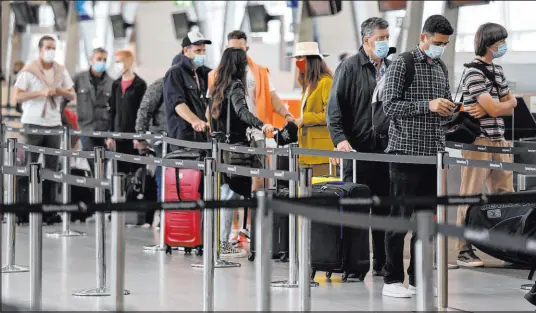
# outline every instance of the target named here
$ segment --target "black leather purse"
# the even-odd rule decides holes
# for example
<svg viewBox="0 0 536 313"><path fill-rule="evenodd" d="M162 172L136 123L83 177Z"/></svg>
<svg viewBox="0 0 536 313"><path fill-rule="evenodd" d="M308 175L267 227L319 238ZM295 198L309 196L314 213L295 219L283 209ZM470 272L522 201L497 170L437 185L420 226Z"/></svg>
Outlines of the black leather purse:
<svg viewBox="0 0 536 313"><path fill-rule="evenodd" d="M463 111L459 111L461 106L456 109L451 120L443 124L442 127L445 132L445 137L447 141L471 144L476 140L481 133L480 121ZM493 86L492 88L496 88L499 94L499 87L495 79L495 68L493 74L488 70L484 64L474 63L464 64L464 68L476 68L483 72L486 77L492 82ZM455 100L462 84L462 81L465 73L464 69L455 97ZM463 91L460 101L463 106Z"/></svg>

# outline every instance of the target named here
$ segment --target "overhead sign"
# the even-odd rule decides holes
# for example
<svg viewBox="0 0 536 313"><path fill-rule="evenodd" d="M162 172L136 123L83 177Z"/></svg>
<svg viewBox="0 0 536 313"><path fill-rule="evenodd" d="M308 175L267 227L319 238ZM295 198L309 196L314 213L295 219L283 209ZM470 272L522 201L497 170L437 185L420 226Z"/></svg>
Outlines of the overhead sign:
<svg viewBox="0 0 536 313"><path fill-rule="evenodd" d="M298 8L298 0L289 0L291 1L287 1L287 7L292 8Z"/></svg>
<svg viewBox="0 0 536 313"><path fill-rule="evenodd" d="M177 0L173 1L175 6L182 7L192 7L194 6L194 2L193 0L189 1L180 1Z"/></svg>

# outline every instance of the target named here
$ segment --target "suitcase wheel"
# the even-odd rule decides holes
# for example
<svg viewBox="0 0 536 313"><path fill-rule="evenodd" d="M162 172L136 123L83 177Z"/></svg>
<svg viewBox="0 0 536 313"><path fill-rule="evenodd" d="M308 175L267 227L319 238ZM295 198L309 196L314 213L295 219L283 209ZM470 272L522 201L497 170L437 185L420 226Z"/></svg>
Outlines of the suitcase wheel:
<svg viewBox="0 0 536 313"><path fill-rule="evenodd" d="M288 262L288 254L286 253L282 253L279 258L280 262Z"/></svg>
<svg viewBox="0 0 536 313"><path fill-rule="evenodd" d="M311 279L313 282L316 275L316 271L313 267L313 269L311 269Z"/></svg>
<svg viewBox="0 0 536 313"><path fill-rule="evenodd" d="M192 250L192 248L184 248L184 254L188 254L187 255L191 254Z"/></svg>
<svg viewBox="0 0 536 313"><path fill-rule="evenodd" d="M326 272L325 274L326 278L330 279L332 275L332 272Z"/></svg>
<svg viewBox="0 0 536 313"><path fill-rule="evenodd" d="M347 272L344 272L342 276L342 282L347 282L348 280L348 276L349 276Z"/></svg>
<svg viewBox="0 0 536 313"><path fill-rule="evenodd" d="M255 259L255 252L251 252L248 256L248 261L253 262Z"/></svg>
<svg viewBox="0 0 536 313"><path fill-rule="evenodd" d="M172 253L172 247L170 245L166 245L166 249L165 251L166 255L169 254L171 255Z"/></svg>
<svg viewBox="0 0 536 313"><path fill-rule="evenodd" d="M195 255L198 256L202 256L203 254L203 248L199 246L197 248L196 246Z"/></svg>

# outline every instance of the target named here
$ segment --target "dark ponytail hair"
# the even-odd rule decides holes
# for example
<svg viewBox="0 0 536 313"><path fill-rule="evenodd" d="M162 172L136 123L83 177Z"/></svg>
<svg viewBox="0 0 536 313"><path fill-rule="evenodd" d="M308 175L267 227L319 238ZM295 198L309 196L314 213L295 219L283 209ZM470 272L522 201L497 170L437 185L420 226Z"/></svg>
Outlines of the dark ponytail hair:
<svg viewBox="0 0 536 313"><path fill-rule="evenodd" d="M221 111L221 106L225 98L225 92L231 85L234 80L239 79L246 87L246 75L248 63L247 55L244 50L236 48L227 48L223 54L219 65L216 71L215 81L210 93L212 100L212 107L211 114L213 118L219 118Z"/></svg>

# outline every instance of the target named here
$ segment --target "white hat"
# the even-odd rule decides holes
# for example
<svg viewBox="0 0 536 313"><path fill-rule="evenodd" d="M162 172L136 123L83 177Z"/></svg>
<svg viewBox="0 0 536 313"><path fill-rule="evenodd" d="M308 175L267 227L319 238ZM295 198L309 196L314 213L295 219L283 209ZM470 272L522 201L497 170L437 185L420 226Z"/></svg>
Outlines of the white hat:
<svg viewBox="0 0 536 313"><path fill-rule="evenodd" d="M315 56L326 57L330 55L328 54L321 54L319 50L319 47L317 42L300 42L296 44L295 52L292 56L294 59L294 57L305 56Z"/></svg>
<svg viewBox="0 0 536 313"><path fill-rule="evenodd" d="M182 46L185 47L192 45L211 44L212 44L212 42L204 37L200 32L196 31L190 31L192 32L188 32L187 36L183 38Z"/></svg>

